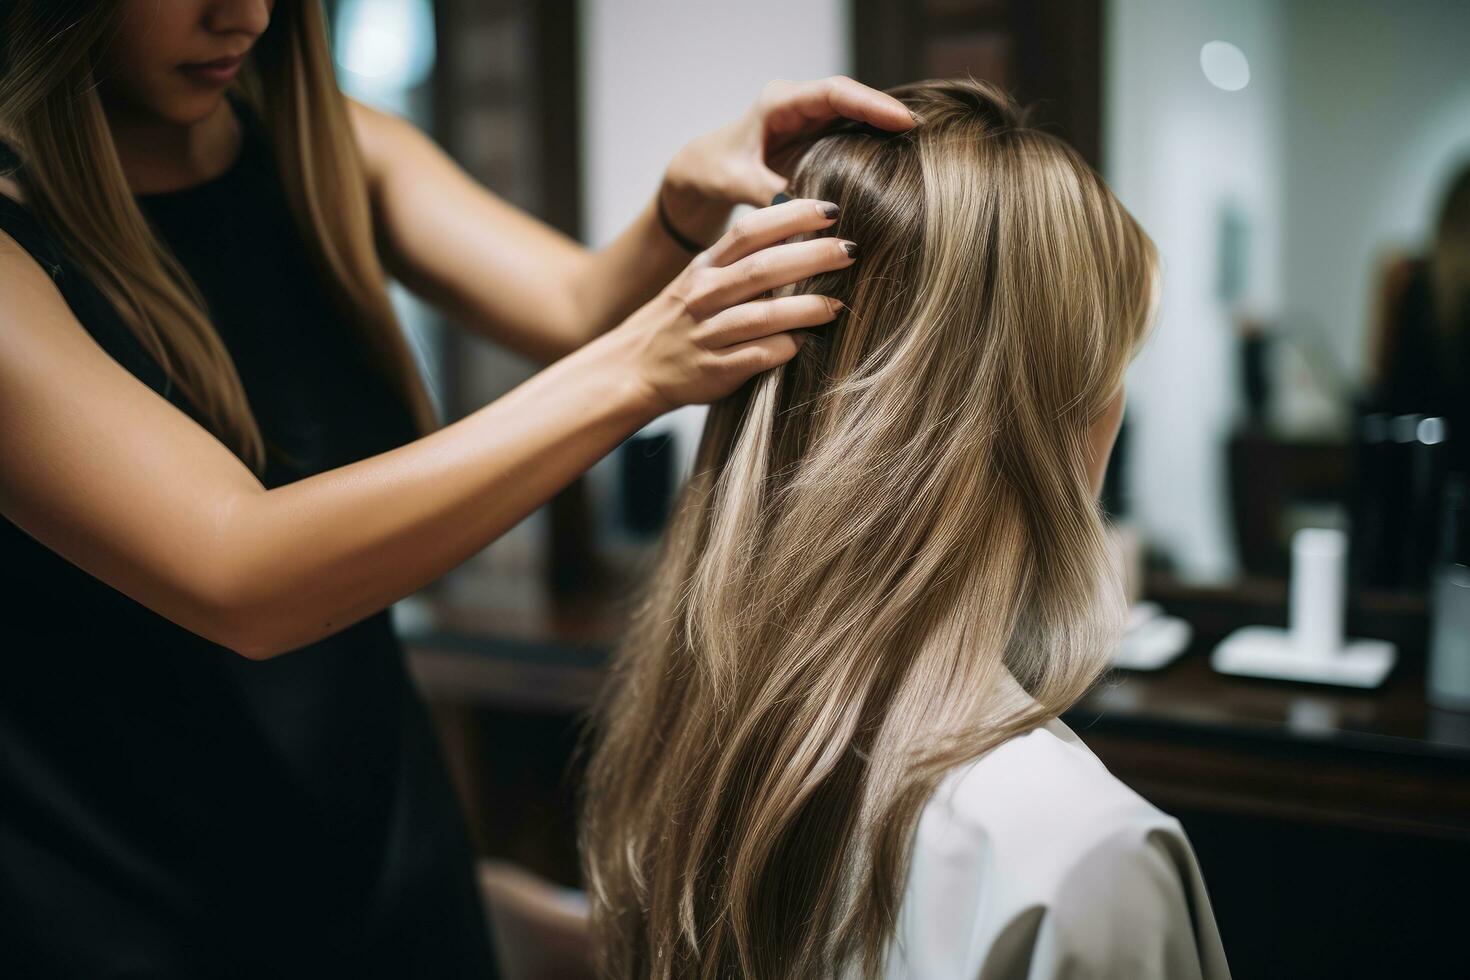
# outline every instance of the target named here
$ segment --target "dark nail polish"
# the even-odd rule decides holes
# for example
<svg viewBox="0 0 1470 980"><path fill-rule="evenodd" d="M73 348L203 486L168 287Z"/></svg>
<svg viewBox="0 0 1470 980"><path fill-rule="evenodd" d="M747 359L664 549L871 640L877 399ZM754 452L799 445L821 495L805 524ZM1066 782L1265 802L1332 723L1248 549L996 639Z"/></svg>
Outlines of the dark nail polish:
<svg viewBox="0 0 1470 980"><path fill-rule="evenodd" d="M822 205L821 212L826 219L834 219L840 214L840 209L837 205L829 203Z"/></svg>
<svg viewBox="0 0 1470 980"><path fill-rule="evenodd" d="M773 198L771 204L774 206L792 200L789 196L783 192L776 194Z"/></svg>
<svg viewBox="0 0 1470 980"><path fill-rule="evenodd" d="M844 241L840 245L849 258L856 258L858 254L858 247L856 243L849 241Z"/></svg>

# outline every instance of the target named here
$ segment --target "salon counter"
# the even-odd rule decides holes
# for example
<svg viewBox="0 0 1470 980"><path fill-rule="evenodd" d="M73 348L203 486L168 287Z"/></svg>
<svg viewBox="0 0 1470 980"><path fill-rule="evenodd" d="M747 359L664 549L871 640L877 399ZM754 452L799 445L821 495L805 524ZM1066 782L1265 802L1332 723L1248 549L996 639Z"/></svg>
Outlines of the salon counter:
<svg viewBox="0 0 1470 980"><path fill-rule="evenodd" d="M1470 841L1470 715L1433 710L1424 700L1423 609L1413 601L1382 597L1355 611L1353 625L1397 639L1403 647L1400 662L1382 689L1368 692L1221 676L1208 667L1208 650L1236 624L1281 622L1285 597L1277 583L1248 583L1225 592L1154 583L1150 597L1193 623L1195 643L1177 662L1154 674L1113 671L1065 719L1117 774L1161 807L1274 817L1369 830ZM607 654L623 619L613 603L589 601L539 613L529 610L477 611L440 607L405 632L414 672L431 703L574 717L590 706L603 679Z"/></svg>
<svg viewBox="0 0 1470 980"><path fill-rule="evenodd" d="M1422 602L1389 596L1356 597L1348 632L1400 642L1402 658L1382 689L1371 692L1225 677L1209 669L1209 650L1240 624L1284 624L1286 596L1280 583L1244 583L1227 591L1202 590L1151 581L1149 597L1192 623L1195 643L1179 660L1155 674L1112 672L1065 719L1118 777L1180 820L1196 849L1236 980L1459 975L1463 967L1459 942L1470 894L1470 716L1431 710L1424 698L1424 611ZM429 606L404 627L413 670L433 708L480 853L513 860L570 885L577 881L574 804L581 722L605 678L607 653L623 622L617 604L587 601L540 612L530 606L493 612Z"/></svg>

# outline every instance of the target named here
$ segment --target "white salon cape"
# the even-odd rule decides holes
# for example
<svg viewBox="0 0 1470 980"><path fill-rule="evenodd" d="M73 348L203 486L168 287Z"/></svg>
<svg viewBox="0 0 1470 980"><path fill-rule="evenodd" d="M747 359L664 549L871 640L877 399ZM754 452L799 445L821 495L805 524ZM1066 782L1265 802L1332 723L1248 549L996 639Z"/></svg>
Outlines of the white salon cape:
<svg viewBox="0 0 1470 980"><path fill-rule="evenodd" d="M1178 822L1155 808L1114 777L1068 727L1056 720L1006 742L949 775L921 814L897 931L887 962L888 980L1225 980L1229 972L1195 855Z"/></svg>

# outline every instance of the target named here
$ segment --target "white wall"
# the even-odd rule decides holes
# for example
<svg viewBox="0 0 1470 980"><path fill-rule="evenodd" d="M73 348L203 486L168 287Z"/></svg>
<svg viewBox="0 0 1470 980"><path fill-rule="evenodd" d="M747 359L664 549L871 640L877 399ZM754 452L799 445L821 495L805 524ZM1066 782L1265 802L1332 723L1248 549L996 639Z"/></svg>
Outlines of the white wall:
<svg viewBox="0 0 1470 980"><path fill-rule="evenodd" d="M589 242L602 246L619 232L653 195L667 161L690 139L733 120L751 105L766 82L776 78L805 79L850 71L846 0L645 0L582 0L584 187Z"/></svg>
<svg viewBox="0 0 1470 980"><path fill-rule="evenodd" d="M582 0L584 181L587 239L594 247L608 243L654 195L665 166L679 148L694 137L732 121L750 106L765 83L775 78L806 79L851 72L846 0L608 0ZM692 456L703 419L703 409L685 409L661 423L675 426L686 463Z"/></svg>
<svg viewBox="0 0 1470 980"><path fill-rule="evenodd" d="M1156 332L1130 373L1130 456L1127 477L1136 513L1148 539L1172 553L1184 575L1197 580L1225 580L1235 568L1226 515L1224 441L1237 413L1234 314L1217 295L1220 212L1230 205L1246 219L1249 247L1247 287L1240 311L1271 314L1280 304L1280 112L1282 84L1278 4L1270 0L1113 0L1108 7L1103 167L1112 187L1160 247L1164 278L1163 302ZM1211 86L1200 69L1200 47L1212 40L1229 41L1244 50L1252 70L1245 89L1230 93Z"/></svg>

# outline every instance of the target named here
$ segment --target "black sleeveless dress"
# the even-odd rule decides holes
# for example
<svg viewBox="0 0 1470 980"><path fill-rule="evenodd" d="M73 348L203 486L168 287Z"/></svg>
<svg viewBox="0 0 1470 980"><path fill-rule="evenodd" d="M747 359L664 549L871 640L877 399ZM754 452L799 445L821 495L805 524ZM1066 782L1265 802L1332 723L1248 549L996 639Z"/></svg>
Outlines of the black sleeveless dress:
<svg viewBox="0 0 1470 980"><path fill-rule="evenodd" d="M43 977L491 977L493 968L467 840L424 707L412 687L386 611L304 649L257 664L182 629L69 564L6 520L0 520L0 977ZM246 136L241 158L225 175L187 191L138 199L145 213L198 283L273 453L263 481L272 488L391 449L415 437L409 413L366 359L323 289L291 217L262 132L242 113ZM193 412L107 303L26 209L0 194L0 227L44 266L89 334L121 365L182 410Z"/></svg>

